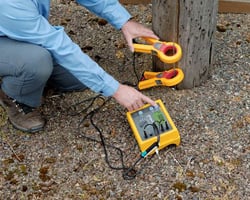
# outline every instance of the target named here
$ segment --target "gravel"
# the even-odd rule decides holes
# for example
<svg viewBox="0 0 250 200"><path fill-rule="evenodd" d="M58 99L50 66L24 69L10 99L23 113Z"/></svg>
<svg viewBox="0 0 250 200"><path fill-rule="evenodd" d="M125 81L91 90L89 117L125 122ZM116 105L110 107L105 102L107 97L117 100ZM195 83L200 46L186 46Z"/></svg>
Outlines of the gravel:
<svg viewBox="0 0 250 200"><path fill-rule="evenodd" d="M150 156L138 163L135 168L138 174L131 180L125 180L122 175L123 171L110 168L106 161L103 146L100 142L89 140L85 136L100 140L99 133L91 123L89 119L82 121L86 114L102 104L102 99L97 99L92 107L86 111L87 103L81 101L97 95L90 91L63 94L49 93L41 109L47 119L47 125L45 130L37 134L28 134L14 129L8 121L5 111L0 107L0 199L107 199L112 200L121 199L142 200L165 199L221 199L248 200L250 195L250 92L250 54L249 45L250 39L249 30L250 14L219 14L216 36L216 48L215 63L211 70L209 78L203 85L189 90L175 90L171 88L161 87L149 89L142 92L155 99L162 99L181 135L181 144L177 147L160 150L160 159L156 156ZM122 83L126 81L135 84L137 80L133 70L133 56L128 50L121 34L103 21L72 2L61 1L57 4L53 4L51 12L51 20L53 24L59 24L63 25L74 41L78 43L82 49ZM122 150L125 166L131 166L135 161L140 151L126 119L126 110L111 99L94 115L93 120L104 136L106 145L112 145ZM126 6L137 20L149 26L151 25L151 5ZM137 73L141 74L144 70L151 70L151 56L141 54L136 56L135 63ZM114 167L121 167L119 151L110 146L106 146L110 163Z"/></svg>

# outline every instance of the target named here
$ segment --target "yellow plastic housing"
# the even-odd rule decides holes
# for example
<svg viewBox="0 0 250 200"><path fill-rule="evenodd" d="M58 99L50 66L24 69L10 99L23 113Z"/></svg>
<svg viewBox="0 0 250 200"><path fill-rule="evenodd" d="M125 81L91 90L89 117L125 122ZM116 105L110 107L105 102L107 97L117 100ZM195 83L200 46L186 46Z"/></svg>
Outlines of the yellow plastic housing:
<svg viewBox="0 0 250 200"><path fill-rule="evenodd" d="M177 43L171 42L164 42L157 40L148 38L144 38L146 41L150 43L151 44L139 44L135 43L133 44L134 50L135 52L151 54L155 54L162 62L171 64L174 63L178 62L181 58L182 56L182 51L181 47ZM168 55L168 51L171 52L169 51L172 49L175 53L172 55ZM158 46L162 46L164 48L157 48ZM169 50L166 49L170 49L170 50Z"/></svg>
<svg viewBox="0 0 250 200"><path fill-rule="evenodd" d="M162 113L163 113L171 127L172 128L168 131L160 133L159 144L159 150L170 145L174 145L178 146L180 143L180 136L178 131L168 112L163 103L160 99L159 99L155 101L159 106ZM147 139L142 139L140 133L139 133L133 117L132 118L133 113L138 112L143 109L152 106L148 104L138 110L126 113L128 121L141 151L142 152L144 151L155 142L156 142L158 137L156 136L151 137Z"/></svg>
<svg viewBox="0 0 250 200"><path fill-rule="evenodd" d="M139 90L141 90L156 86L166 86L171 87L177 85L184 79L184 75L183 71L179 68L176 68L171 70L177 70L178 73L177 74L175 77L169 79L165 78L157 78L160 73L163 73L161 72L144 72L144 76L146 79L147 80L140 81L138 85Z"/></svg>

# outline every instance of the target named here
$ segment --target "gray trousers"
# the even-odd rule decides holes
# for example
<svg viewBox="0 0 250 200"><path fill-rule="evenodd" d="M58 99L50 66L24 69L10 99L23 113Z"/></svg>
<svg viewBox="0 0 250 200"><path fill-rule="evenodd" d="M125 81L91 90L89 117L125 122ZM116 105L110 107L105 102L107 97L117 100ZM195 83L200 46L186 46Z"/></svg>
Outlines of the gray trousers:
<svg viewBox="0 0 250 200"><path fill-rule="evenodd" d="M21 103L34 107L38 107L41 103L44 88L47 86L52 87L57 90L64 92L71 91L79 91L87 88L83 84L64 68L54 62L52 57L49 51L44 48L40 46L24 42L13 40L6 37L0 37L0 76L2 80L1 88L5 94Z"/></svg>

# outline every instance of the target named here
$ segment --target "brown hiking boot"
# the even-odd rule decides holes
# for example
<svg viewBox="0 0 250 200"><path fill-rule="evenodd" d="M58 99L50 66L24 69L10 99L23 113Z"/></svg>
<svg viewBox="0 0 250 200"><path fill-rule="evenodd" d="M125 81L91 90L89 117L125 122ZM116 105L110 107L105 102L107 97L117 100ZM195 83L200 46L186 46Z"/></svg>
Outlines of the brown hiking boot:
<svg viewBox="0 0 250 200"><path fill-rule="evenodd" d="M43 129L45 125L45 120L42 118L40 113L36 110L26 105L17 102L6 95L5 94L1 89L0 91L0 104L6 111L9 119L13 126L18 129L22 131L33 133L39 131Z"/></svg>

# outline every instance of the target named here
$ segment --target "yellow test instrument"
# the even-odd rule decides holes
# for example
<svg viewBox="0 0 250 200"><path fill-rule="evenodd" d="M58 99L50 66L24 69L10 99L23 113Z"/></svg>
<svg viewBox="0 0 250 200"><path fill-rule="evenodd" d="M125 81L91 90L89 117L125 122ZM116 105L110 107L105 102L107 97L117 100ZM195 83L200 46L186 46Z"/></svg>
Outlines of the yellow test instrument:
<svg viewBox="0 0 250 200"><path fill-rule="evenodd" d="M179 133L166 108L161 100L156 100L156 107L148 104L144 106L138 110L130 112L127 112L127 118L131 128L139 146L141 151L142 157L145 157L146 155L151 154L161 149L170 145L174 145L178 146L180 143L180 137Z"/></svg>

